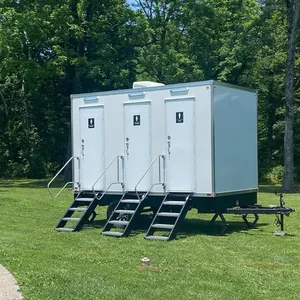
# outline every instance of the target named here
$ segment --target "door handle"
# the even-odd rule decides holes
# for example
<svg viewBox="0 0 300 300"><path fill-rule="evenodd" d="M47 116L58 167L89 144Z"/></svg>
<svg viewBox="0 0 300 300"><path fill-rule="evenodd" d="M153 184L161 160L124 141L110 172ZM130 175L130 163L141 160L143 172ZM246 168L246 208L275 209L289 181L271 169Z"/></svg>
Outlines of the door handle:
<svg viewBox="0 0 300 300"><path fill-rule="evenodd" d="M126 147L126 154L129 155L129 142L128 141L125 143Z"/></svg>
<svg viewBox="0 0 300 300"><path fill-rule="evenodd" d="M167 146L168 144L168 153L170 156L171 153L171 149L170 151L171 145L171 137L169 134L167 138L168 138Z"/></svg>
<svg viewBox="0 0 300 300"><path fill-rule="evenodd" d="M81 150L81 155L84 156L84 139L82 139Z"/></svg>
<svg viewBox="0 0 300 300"><path fill-rule="evenodd" d="M171 146L171 142L169 141L167 142L168 146L168 153L170 156L171 152L170 150Z"/></svg>

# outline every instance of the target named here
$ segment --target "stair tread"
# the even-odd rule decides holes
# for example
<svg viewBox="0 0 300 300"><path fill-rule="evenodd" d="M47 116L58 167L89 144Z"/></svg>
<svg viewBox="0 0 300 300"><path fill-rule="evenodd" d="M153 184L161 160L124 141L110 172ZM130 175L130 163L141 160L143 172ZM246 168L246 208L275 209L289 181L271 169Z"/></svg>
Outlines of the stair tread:
<svg viewBox="0 0 300 300"><path fill-rule="evenodd" d="M76 218L72 217L74 218L70 217L66 217L61 219L64 221L78 221L82 218Z"/></svg>
<svg viewBox="0 0 300 300"><path fill-rule="evenodd" d="M129 223L129 221L114 220L112 220L107 223L113 224L124 225L128 225Z"/></svg>
<svg viewBox="0 0 300 300"><path fill-rule="evenodd" d="M174 227L174 225L172 224L164 224L156 223L158 224L154 224L150 227L156 228L169 229L173 229Z"/></svg>
<svg viewBox="0 0 300 300"><path fill-rule="evenodd" d="M77 198L74 200L78 201L85 202L91 202L95 199L93 198Z"/></svg>
<svg viewBox="0 0 300 300"><path fill-rule="evenodd" d="M180 216L180 213L166 212L160 212L156 214L158 215L156 216L174 217L176 217Z"/></svg>
<svg viewBox="0 0 300 300"><path fill-rule="evenodd" d="M167 205L181 205L181 206L185 204L187 202L185 201L166 201L162 204Z"/></svg>
<svg viewBox="0 0 300 300"><path fill-rule="evenodd" d="M156 240L169 240L169 237L165 236L145 236L145 239Z"/></svg>
<svg viewBox="0 0 300 300"><path fill-rule="evenodd" d="M136 199L124 199L119 202L123 203L140 203L140 200Z"/></svg>
<svg viewBox="0 0 300 300"><path fill-rule="evenodd" d="M54 229L57 231L62 231L71 232L75 230L72 228L58 227Z"/></svg>
<svg viewBox="0 0 300 300"><path fill-rule="evenodd" d="M114 231L116 232L112 231L103 231L102 233L103 235L114 236L119 236L119 237L123 235L123 232L118 232Z"/></svg>
<svg viewBox="0 0 300 300"><path fill-rule="evenodd" d="M70 211L80 211L78 212L83 211L87 211L87 208L84 208L76 207L74 208L69 208Z"/></svg>
<svg viewBox="0 0 300 300"><path fill-rule="evenodd" d="M134 214L135 212L135 210L115 210L115 213L119 213L130 214Z"/></svg>

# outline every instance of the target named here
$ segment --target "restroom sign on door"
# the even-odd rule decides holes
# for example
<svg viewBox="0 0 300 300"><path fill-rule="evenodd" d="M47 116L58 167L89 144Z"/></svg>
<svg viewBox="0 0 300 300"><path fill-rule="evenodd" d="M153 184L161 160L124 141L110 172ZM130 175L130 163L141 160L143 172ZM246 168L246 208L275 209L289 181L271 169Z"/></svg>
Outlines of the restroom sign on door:
<svg viewBox="0 0 300 300"><path fill-rule="evenodd" d="M140 115L134 115L133 118L133 125L136 126L140 126L140 120L141 122L140 117Z"/></svg>
<svg viewBox="0 0 300 300"><path fill-rule="evenodd" d="M176 112L176 123L183 123L184 121L184 116L183 112Z"/></svg>
<svg viewBox="0 0 300 300"><path fill-rule="evenodd" d="M95 126L95 122L94 118L88 118L88 128L94 128Z"/></svg>

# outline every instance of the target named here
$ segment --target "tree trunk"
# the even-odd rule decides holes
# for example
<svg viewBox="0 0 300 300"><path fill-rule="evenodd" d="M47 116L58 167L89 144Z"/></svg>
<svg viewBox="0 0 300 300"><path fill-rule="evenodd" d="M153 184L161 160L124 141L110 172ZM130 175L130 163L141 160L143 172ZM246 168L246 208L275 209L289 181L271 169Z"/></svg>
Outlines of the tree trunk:
<svg viewBox="0 0 300 300"><path fill-rule="evenodd" d="M285 121L284 144L284 168L283 191L288 193L294 192L294 169L293 146L293 135L294 113L294 80L295 58L296 35L297 31L297 27L299 22L300 8L300 0L286 0L287 8L288 39L287 59L286 68L285 91L286 108Z"/></svg>
<svg viewBox="0 0 300 300"><path fill-rule="evenodd" d="M276 110L276 106L274 98L272 96L274 91L273 87L274 83L272 80L269 84L268 88L267 103L267 131L267 161L266 166L269 172L272 166L273 141L273 128L276 121L275 116ZM272 77L275 75L272 73L268 76Z"/></svg>

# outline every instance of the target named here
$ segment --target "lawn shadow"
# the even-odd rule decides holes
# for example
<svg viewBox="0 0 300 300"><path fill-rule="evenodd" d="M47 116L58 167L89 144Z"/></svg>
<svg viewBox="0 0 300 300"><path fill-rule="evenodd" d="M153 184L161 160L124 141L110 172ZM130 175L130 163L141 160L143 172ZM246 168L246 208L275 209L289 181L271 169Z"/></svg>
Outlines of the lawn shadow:
<svg viewBox="0 0 300 300"><path fill-rule="evenodd" d="M269 185L265 184L267 185L259 185L259 192L264 193L272 193L270 194L280 193L282 192L282 188L281 185Z"/></svg>
<svg viewBox="0 0 300 300"><path fill-rule="evenodd" d="M264 193L269 193L273 194L278 193L282 193L282 186L279 184L260 184L259 187L259 192ZM296 185L295 188L295 193L299 193L300 191L300 186L298 185Z"/></svg>
<svg viewBox="0 0 300 300"><path fill-rule="evenodd" d="M136 235L142 232L143 232L147 231L148 227L149 227L152 220L149 216L143 215L141 215L138 220L137 220L133 226L132 233L129 235ZM84 228L90 228L103 229L107 221L106 219L96 219L92 222L84 225Z"/></svg>
<svg viewBox="0 0 300 300"><path fill-rule="evenodd" d="M96 219L92 222L90 222L84 225L84 229L100 229L102 230L104 226L105 225L107 220L105 219Z"/></svg>
<svg viewBox="0 0 300 300"><path fill-rule="evenodd" d="M222 232L223 227L223 223L217 219L212 225L210 220L196 219L186 219L180 227L178 231L178 235L181 238L185 238L189 236L198 235L203 235L220 236ZM236 232L246 232L253 229L257 230L261 230L260 227L267 226L269 223L258 223L252 228L247 227L243 220L241 219L238 221L227 221L228 225L224 234L225 236Z"/></svg>
<svg viewBox="0 0 300 300"><path fill-rule="evenodd" d="M214 224L210 224L210 220L196 219L192 219L186 218L179 228L177 236L179 239L186 238L190 236L199 235L203 235L220 236L223 226L222 222L217 220ZM255 227L250 229L248 228L242 219L238 221L228 221L229 226L228 226L224 235L226 236L235 232L241 232L245 233L252 230L260 231L260 228L269 224L267 223L257 223ZM140 234L145 235L150 225L152 220L149 215L142 215L134 225L130 234L130 236L135 236ZM92 223L86 224L84 228L86 229L91 228L89 229L96 228L102 230L107 220L101 219L103 220L94 220Z"/></svg>

